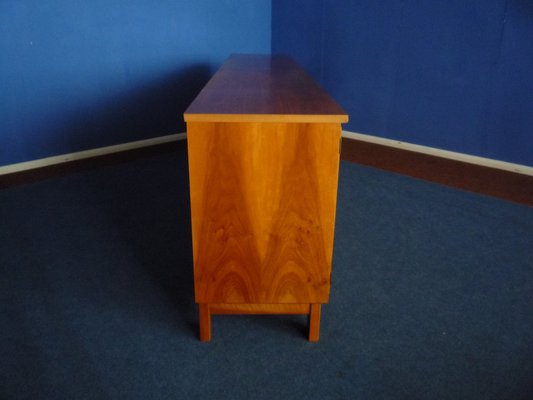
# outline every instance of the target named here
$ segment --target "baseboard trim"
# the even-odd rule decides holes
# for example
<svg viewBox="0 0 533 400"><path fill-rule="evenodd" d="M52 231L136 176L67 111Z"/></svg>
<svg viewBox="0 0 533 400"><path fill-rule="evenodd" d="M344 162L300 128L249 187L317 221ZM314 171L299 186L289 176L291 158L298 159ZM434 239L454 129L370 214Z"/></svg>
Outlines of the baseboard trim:
<svg viewBox="0 0 533 400"><path fill-rule="evenodd" d="M533 176L533 167L456 152L384 138L370 135L347 131L343 131L341 135L345 138L357 140L434 156L507 171ZM14 173L58 164L73 161L115 153L186 139L186 132L147 139L87 150L59 155L30 161L0 166L0 175Z"/></svg>
<svg viewBox="0 0 533 400"><path fill-rule="evenodd" d="M130 142L109 146L65 154L24 162L0 166L0 176L3 175L26 171L38 168L46 167L63 163L74 161L116 153L172 142L186 139L186 133L177 133L153 138Z"/></svg>
<svg viewBox="0 0 533 400"><path fill-rule="evenodd" d="M342 159L364 165L482 194L493 196L523 204L533 206L533 168L525 166L422 146L345 131L343 135ZM175 134L56 156L0 167L0 189L11 187L53 177L67 175L78 171L125 162L167 151L186 151L186 133Z"/></svg>
<svg viewBox="0 0 533 400"><path fill-rule="evenodd" d="M392 145L387 141L377 140L373 137L354 135L344 133L341 158L347 161L396 173L452 187L495 197L531 206L533 205L533 176L528 174L529 170L521 170L518 174L515 169L501 168L501 163L477 157L473 159L467 156L467 162L461 155L445 153L448 157L443 157L441 151L414 151L420 147L397 145ZM503 167L509 167L505 162Z"/></svg>
<svg viewBox="0 0 533 400"><path fill-rule="evenodd" d="M477 156L430 147L373 136L349 131L343 131L341 135L345 138L401 149L429 155L453 160L481 166L485 167L498 169L526 175L533 176L533 167L496 160Z"/></svg>

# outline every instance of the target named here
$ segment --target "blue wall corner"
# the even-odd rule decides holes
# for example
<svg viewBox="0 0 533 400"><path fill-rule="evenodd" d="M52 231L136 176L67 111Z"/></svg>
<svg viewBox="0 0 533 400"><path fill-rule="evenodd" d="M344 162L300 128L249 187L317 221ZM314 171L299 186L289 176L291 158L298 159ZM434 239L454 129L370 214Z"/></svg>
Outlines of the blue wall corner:
<svg viewBox="0 0 533 400"><path fill-rule="evenodd" d="M533 49L533 4L526 0L489 0L482 2L449 1L445 2L314 0L233 1L229 0L173 1L153 2L138 0L126 3L97 0L90 2L55 0L41 2L13 1L0 2L0 166L18 162L184 131L181 114L203 85L228 55L235 52L264 53L284 53L294 56L351 114L346 129L419 144L533 166Z"/></svg>
<svg viewBox="0 0 533 400"><path fill-rule="evenodd" d="M461 0L423 2L387 0L377 2L371 1L326 0L294 1L273 0L272 52L292 55L309 70L349 113L350 121L345 129L393 139L526 165L533 165L533 27L533 3L526 0L489 0L481 2L465 2Z"/></svg>
<svg viewBox="0 0 533 400"><path fill-rule="evenodd" d="M56 0L41 2L12 0L0 2L0 143L0 165L32 160L55 155L181 132L185 130L181 114L204 84L229 54L237 52L269 53L271 48L271 0L262 0L253 2L224 0L176 1L147 1L113 2L98 0L87 2Z"/></svg>

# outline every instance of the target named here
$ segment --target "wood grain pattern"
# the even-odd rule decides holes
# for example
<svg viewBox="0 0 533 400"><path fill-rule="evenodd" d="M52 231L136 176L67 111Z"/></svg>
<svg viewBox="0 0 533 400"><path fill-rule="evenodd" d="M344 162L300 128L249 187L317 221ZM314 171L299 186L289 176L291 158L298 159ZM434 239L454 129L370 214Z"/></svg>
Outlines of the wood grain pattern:
<svg viewBox="0 0 533 400"><path fill-rule="evenodd" d="M186 121L235 122L296 122L341 123L349 121L345 111L300 67L288 57L260 55L232 55L208 83L185 112L184 116Z"/></svg>
<svg viewBox="0 0 533 400"><path fill-rule="evenodd" d="M210 81L183 115L187 124L195 288L195 301L200 304L200 335L203 342L211 339L211 314L306 314L310 315L309 340L318 341L321 303L327 303L329 297L340 146L341 123L348 120L346 113L292 59L277 56L235 55L230 58Z"/></svg>
<svg viewBox="0 0 533 400"><path fill-rule="evenodd" d="M195 297L197 303L326 303L329 296L341 128L339 124L229 123L188 122L188 137L195 286Z"/></svg>

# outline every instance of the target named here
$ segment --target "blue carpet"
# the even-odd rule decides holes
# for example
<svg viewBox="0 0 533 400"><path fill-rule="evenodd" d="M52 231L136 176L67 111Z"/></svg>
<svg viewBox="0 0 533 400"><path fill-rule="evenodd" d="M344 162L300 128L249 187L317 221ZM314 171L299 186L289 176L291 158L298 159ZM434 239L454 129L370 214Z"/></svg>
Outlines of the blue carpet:
<svg viewBox="0 0 533 400"><path fill-rule="evenodd" d="M317 345L306 342L306 318L302 316L213 316L213 342L199 343L193 289L186 154L184 149L0 191L0 298L1 302L0 395L2 399L462 399L533 399L533 209L353 164L341 163L331 302L323 307L321 339Z"/></svg>

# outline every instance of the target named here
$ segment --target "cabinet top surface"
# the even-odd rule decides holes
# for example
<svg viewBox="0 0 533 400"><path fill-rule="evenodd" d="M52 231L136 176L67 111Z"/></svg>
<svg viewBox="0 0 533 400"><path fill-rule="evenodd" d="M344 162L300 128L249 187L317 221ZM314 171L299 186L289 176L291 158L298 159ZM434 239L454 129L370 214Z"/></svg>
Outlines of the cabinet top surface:
<svg viewBox="0 0 533 400"><path fill-rule="evenodd" d="M321 122L343 123L348 121L348 115L299 65L290 58L285 56L255 55L231 55L206 85L186 111L184 117L186 121L227 122Z"/></svg>

